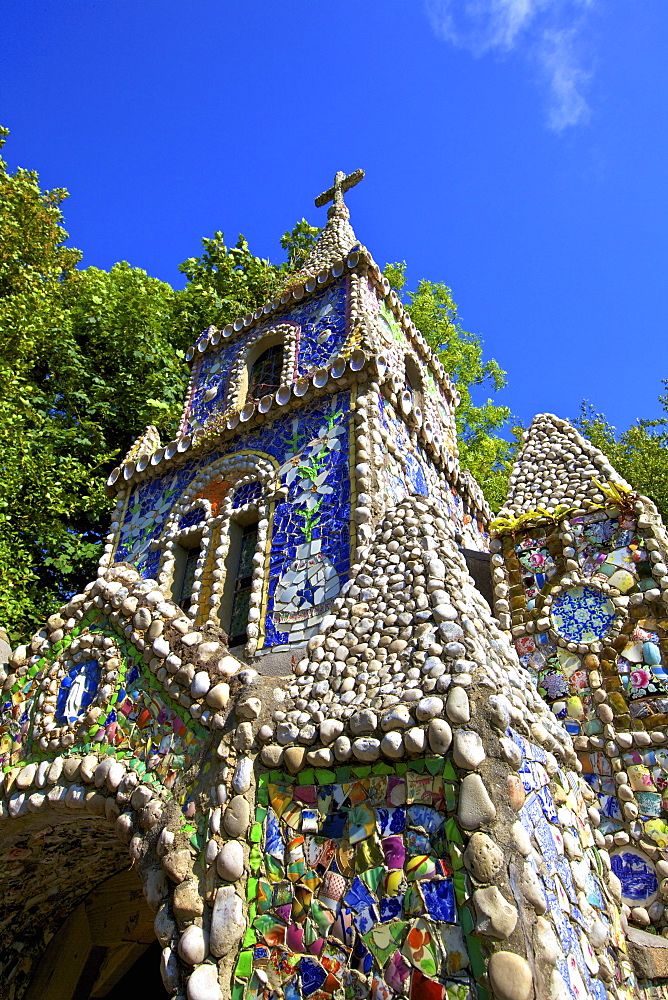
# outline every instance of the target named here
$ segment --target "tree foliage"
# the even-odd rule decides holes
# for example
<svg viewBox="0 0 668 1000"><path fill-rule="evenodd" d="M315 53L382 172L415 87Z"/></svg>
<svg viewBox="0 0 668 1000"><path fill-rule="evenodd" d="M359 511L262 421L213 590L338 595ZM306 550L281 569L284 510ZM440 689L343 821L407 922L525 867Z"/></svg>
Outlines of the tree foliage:
<svg viewBox="0 0 668 1000"><path fill-rule="evenodd" d="M649 497L655 503L664 522L668 525L668 380L662 380L667 393L658 397L666 417L655 420L640 420L621 433L588 403L583 403L581 413L574 423L583 434L597 447L606 454L614 468L641 494Z"/></svg>
<svg viewBox="0 0 668 1000"><path fill-rule="evenodd" d="M406 262L387 264L384 272L393 288L402 296L407 311L429 345L439 358L462 397L456 412L456 419L461 467L469 470L479 483L492 509L496 511L505 499L512 460L517 446L516 439L507 440L501 433L509 428L510 410L488 398L482 402L473 401L476 387L483 387L496 392L506 385L506 374L494 359L484 360L482 341L479 337L463 330L450 288L445 283L420 280L415 291L404 291Z"/></svg>

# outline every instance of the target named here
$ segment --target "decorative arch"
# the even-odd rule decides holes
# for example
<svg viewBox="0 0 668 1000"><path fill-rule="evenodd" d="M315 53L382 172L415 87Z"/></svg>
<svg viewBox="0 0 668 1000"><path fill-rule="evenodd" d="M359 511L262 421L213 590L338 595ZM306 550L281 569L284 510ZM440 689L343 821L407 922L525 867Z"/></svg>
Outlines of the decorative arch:
<svg viewBox="0 0 668 1000"><path fill-rule="evenodd" d="M273 510L273 500L278 464L271 456L259 451L245 450L224 457L202 471L182 494L166 523L162 536L154 544L163 551L158 579L161 586L167 591L172 587L177 569L178 547L197 534L200 540L200 553L196 567L192 601L188 612L198 626L205 624L219 626L219 612L224 593L231 522L243 523L253 516L257 518L258 532L251 586L247 650L251 655L257 647L261 626L261 610L266 584L265 564L268 557L267 544L271 535L270 526ZM258 483L258 495L239 504L235 499L241 495L239 491L253 483ZM201 510L204 516L194 524L180 528L181 523Z"/></svg>
<svg viewBox="0 0 668 1000"><path fill-rule="evenodd" d="M279 387L291 385L296 376L300 329L298 323L286 321L257 331L245 341L234 360L230 373L226 405L226 409L241 409L247 401L249 382L249 374L253 365L264 352L271 347L280 345L283 349L283 355Z"/></svg>

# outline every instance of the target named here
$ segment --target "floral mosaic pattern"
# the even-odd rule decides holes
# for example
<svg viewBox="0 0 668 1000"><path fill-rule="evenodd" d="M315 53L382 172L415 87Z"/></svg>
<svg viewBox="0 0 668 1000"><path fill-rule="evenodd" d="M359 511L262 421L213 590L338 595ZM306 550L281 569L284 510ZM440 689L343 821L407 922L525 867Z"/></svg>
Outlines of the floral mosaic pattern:
<svg viewBox="0 0 668 1000"><path fill-rule="evenodd" d="M663 748L651 748L635 749L623 755L622 760L639 807L640 814L638 822L642 833L662 850L668 847L668 824L661 818L668 810L668 751ZM602 817L601 832L612 835L624 827L610 760L605 754L598 752L581 755L584 777L597 794Z"/></svg>
<svg viewBox="0 0 668 1000"><path fill-rule="evenodd" d="M365 980L372 983L372 995L387 1000L395 995L432 996L441 1000L467 1000L475 995L469 969L471 964L457 906L466 896L466 886L457 827L447 815L455 806L454 770L439 757L407 765L344 768L301 772L298 782L278 771L261 776L253 841L258 844L250 857L254 876L248 886L252 927L236 969L237 995L268 1000L276 996L323 999L342 989L349 998L366 996Z"/></svg>
<svg viewBox="0 0 668 1000"><path fill-rule="evenodd" d="M587 643L603 639L615 620L615 607L611 600L601 591L589 586L581 586L572 588L554 599L551 610L552 625L560 635L569 641L580 643Z"/></svg>
<svg viewBox="0 0 668 1000"><path fill-rule="evenodd" d="M654 585L647 553L642 544L643 540L638 534L635 519L620 515L612 518L608 512L597 512L572 518L571 525L578 560L583 577L595 581L604 580L624 594L632 592L636 588L642 591Z"/></svg>

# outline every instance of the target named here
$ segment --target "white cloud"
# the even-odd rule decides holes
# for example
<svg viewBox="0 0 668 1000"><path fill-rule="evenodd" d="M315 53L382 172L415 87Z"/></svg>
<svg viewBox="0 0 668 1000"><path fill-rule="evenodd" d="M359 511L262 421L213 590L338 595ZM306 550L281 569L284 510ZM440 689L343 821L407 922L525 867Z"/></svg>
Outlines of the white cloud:
<svg viewBox="0 0 668 1000"><path fill-rule="evenodd" d="M451 44L468 50L478 57L493 51L504 53L517 52L538 66L540 75L547 85L549 98L548 126L556 131L588 121L590 111L584 93L590 74L582 67L579 54L586 11L593 5L594 0L425 0L426 10L433 29L438 37Z"/></svg>

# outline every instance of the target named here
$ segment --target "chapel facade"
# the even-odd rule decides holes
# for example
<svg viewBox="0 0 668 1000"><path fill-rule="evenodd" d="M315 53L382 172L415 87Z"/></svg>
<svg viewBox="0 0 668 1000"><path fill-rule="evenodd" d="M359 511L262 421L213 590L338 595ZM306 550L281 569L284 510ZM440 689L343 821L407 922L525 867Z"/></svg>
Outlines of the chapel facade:
<svg viewBox="0 0 668 1000"><path fill-rule="evenodd" d="M97 578L7 659L0 702L0 996L9 1000L128 996L145 974L143 994L193 1000L644 1000L668 996L668 805L668 675L668 537L657 513L570 424L551 415L539 415L526 433L505 508L494 520L473 477L459 468L455 423L458 392L351 226L343 193L362 178L359 170L320 196L329 218L302 269L274 300L221 330L209 327L188 353L192 371L178 436L164 445L149 426L106 484L116 503Z"/></svg>

